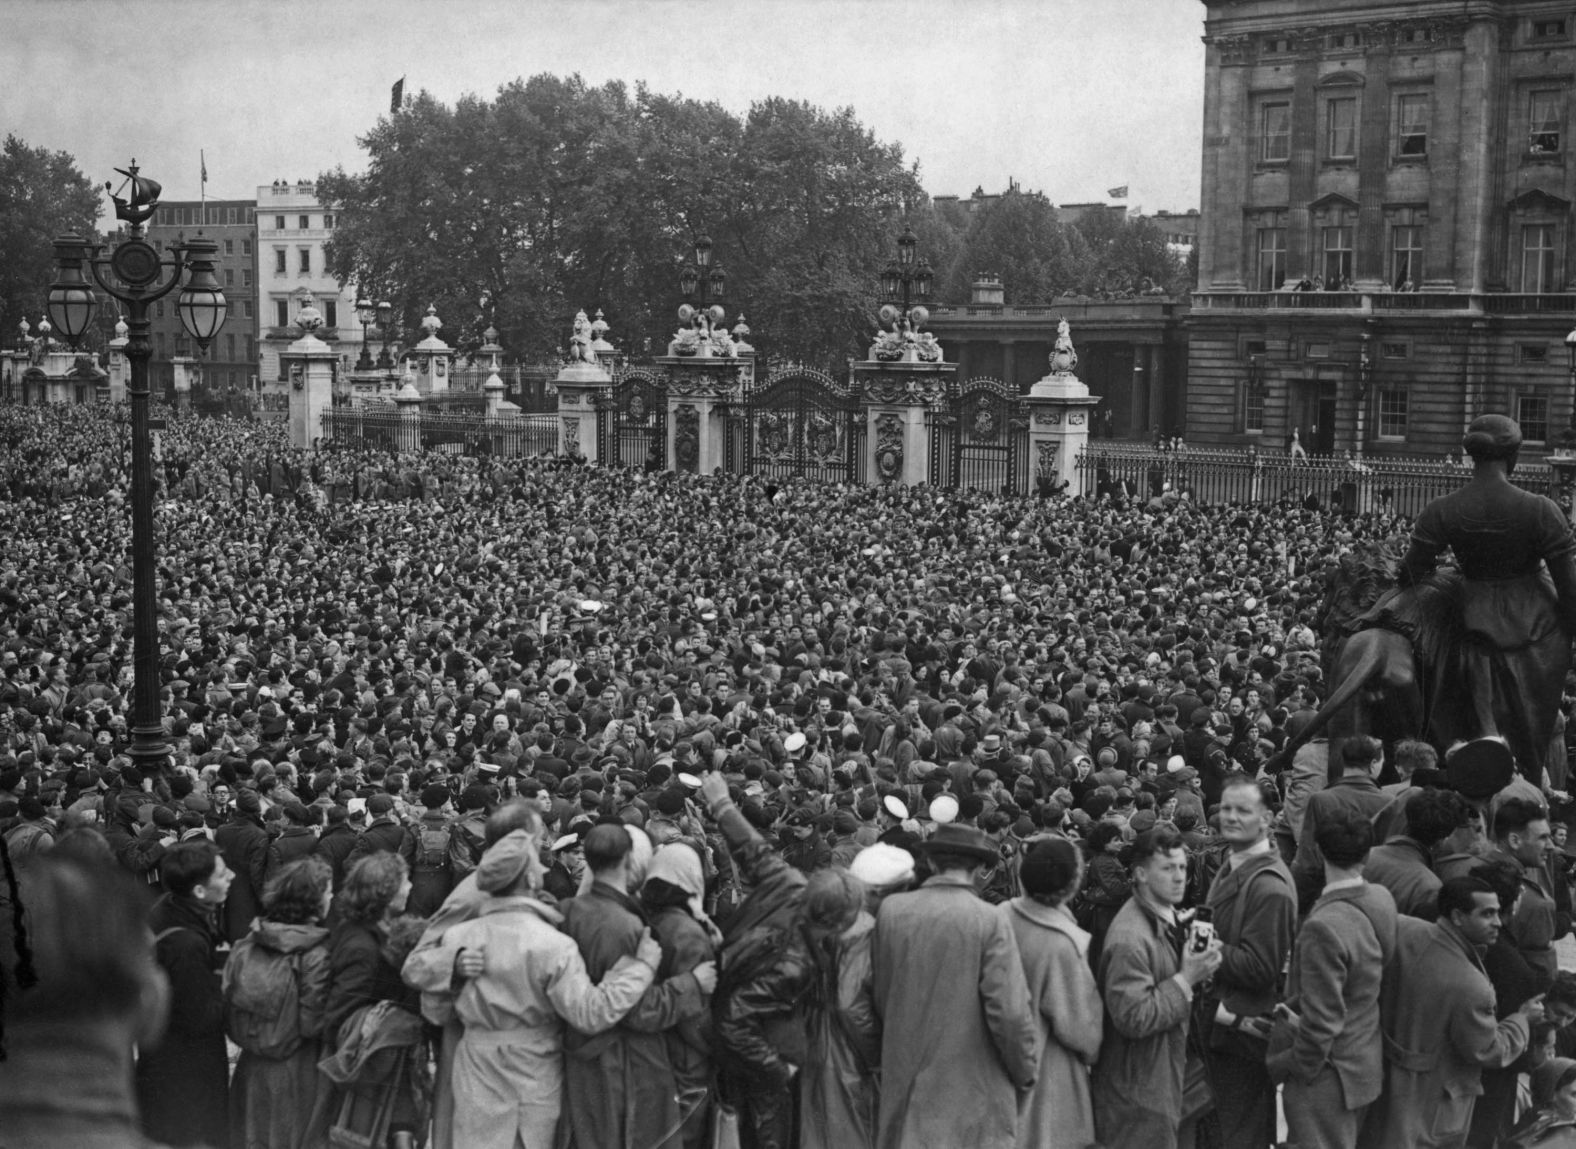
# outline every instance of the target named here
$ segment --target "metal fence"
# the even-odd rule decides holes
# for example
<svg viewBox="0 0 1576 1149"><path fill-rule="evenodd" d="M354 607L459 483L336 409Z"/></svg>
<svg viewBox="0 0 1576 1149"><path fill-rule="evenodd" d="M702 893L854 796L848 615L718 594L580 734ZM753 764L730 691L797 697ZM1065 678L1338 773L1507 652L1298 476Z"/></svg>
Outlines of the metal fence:
<svg viewBox="0 0 1576 1149"><path fill-rule="evenodd" d="M1434 498L1457 489L1473 475L1471 466L1447 461L1403 458L1361 459L1318 457L1307 459L1237 450L1188 448L1170 453L1132 445L1090 445L1076 459L1081 494L1093 496L1107 494L1146 499L1169 492L1184 493L1195 503L1269 504L1291 502L1358 513L1385 512L1415 516ZM1519 464L1512 478L1517 485L1539 494L1554 495L1554 475L1546 463Z"/></svg>
<svg viewBox="0 0 1576 1149"><path fill-rule="evenodd" d="M339 408L323 413L324 438L338 445L354 449L395 450L421 449L476 456L534 456L559 453L559 418L555 415L511 415L489 418L464 414L447 414L424 411L413 417L405 416L391 406L369 405L357 408Z"/></svg>

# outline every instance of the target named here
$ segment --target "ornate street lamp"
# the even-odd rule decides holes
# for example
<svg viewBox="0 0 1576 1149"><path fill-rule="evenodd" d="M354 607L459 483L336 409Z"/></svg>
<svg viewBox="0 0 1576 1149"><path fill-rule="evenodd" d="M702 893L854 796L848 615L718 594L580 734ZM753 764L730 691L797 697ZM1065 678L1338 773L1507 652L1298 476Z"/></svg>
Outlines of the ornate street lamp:
<svg viewBox="0 0 1576 1149"><path fill-rule="evenodd" d="M151 353L149 306L180 286L176 309L186 330L204 350L223 327L228 306L214 273L217 242L200 237L173 248L166 259L144 239L144 222L155 212L162 188L157 182L140 176L135 161L123 173L130 191L126 199L112 194L118 220L130 225L129 236L107 256L100 256L101 245L70 234L55 240L57 277L48 294L48 311L54 327L74 347L91 323L95 302L82 268L86 265L100 289L124 305L130 339L125 350L131 370L127 391L131 404L134 667L131 757L139 767L156 772L167 756L161 721L154 540L149 364Z"/></svg>
<svg viewBox="0 0 1576 1149"><path fill-rule="evenodd" d="M376 305L364 296L358 296L354 306L362 331L361 349L356 364L356 371L361 372L373 369L373 362L368 348L367 331L377 313Z"/></svg>
<svg viewBox="0 0 1576 1149"><path fill-rule="evenodd" d="M709 237L703 234L693 244L694 263L683 268L679 275L679 287L685 302L679 309L679 321L691 324L700 331L703 339L710 339L714 330L722 330L726 313L720 302L725 296L727 275L721 267L711 267L713 244Z"/></svg>
<svg viewBox="0 0 1576 1149"><path fill-rule="evenodd" d="M389 354L390 330L392 319L392 305L387 301L379 301L376 305L376 312L378 324L381 332L381 348L376 363L377 368L385 370L392 370L393 363Z"/></svg>
<svg viewBox="0 0 1576 1149"><path fill-rule="evenodd" d="M897 241L898 258L887 263L880 274L881 296L884 302L878 313L884 329L890 328L890 334L882 336L881 341L886 344L878 353L880 358L895 359L901 354L901 344L917 342L916 332L929 317L929 310L917 304L929 298L933 285L933 273L928 261L918 257L917 239L911 227L905 225L904 231Z"/></svg>

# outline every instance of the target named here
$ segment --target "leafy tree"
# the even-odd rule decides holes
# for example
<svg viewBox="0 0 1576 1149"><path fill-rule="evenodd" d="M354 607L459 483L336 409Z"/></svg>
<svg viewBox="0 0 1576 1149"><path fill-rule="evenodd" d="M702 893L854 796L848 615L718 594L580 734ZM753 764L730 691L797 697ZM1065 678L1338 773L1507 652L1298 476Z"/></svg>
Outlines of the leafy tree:
<svg viewBox="0 0 1576 1149"><path fill-rule="evenodd" d="M1090 212L1074 225L1087 245L1089 258L1078 288L1084 293L1140 294L1157 289L1169 293L1188 290L1183 262L1166 244L1164 234L1153 221L1140 218L1119 219L1106 212Z"/></svg>
<svg viewBox="0 0 1576 1149"><path fill-rule="evenodd" d="M9 343L23 318L36 325L44 313L48 287L53 277L53 241L60 233L71 232L90 238L96 234L101 201L99 189L79 170L71 154L30 147L14 135L7 134L0 156L0 293L0 338Z"/></svg>
<svg viewBox="0 0 1576 1149"><path fill-rule="evenodd" d="M834 362L869 338L879 268L893 249L892 218L903 204L920 201L918 181L896 145L880 143L845 109L830 113L803 103L773 99L755 104L743 122L719 106L612 84L592 88L579 78L542 75L506 85L492 102L469 96L450 109L423 92L361 139L370 163L360 176L337 170L319 177L318 193L338 206L339 226L327 252L333 273L395 303L408 335L430 302L445 319L445 338L463 348L474 346L490 319L510 349L531 357L561 348L576 309L604 308L619 343L637 353L662 350L676 327L677 273L703 232L714 240L713 263L728 272L725 307L748 313L755 345L765 353Z"/></svg>
<svg viewBox="0 0 1576 1149"><path fill-rule="evenodd" d="M1043 195L1012 190L972 214L959 256L955 258L945 280L943 299L968 300L973 281L984 272L1000 276L1007 299L1018 305L1047 304L1059 295L1075 290L1087 271L1089 252L1081 236L1059 223L1055 208Z"/></svg>

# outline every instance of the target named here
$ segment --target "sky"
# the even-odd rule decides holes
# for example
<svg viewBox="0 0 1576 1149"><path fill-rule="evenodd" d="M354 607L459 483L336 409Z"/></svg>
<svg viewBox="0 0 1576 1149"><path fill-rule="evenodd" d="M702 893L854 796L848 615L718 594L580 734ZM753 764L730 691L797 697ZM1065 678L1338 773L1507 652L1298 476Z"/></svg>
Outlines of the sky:
<svg viewBox="0 0 1576 1149"><path fill-rule="evenodd" d="M209 199L253 198L259 184L308 179L338 166L359 173L366 159L356 140L388 113L391 85L403 75L407 95L425 89L446 104L469 92L487 98L516 78L547 72L712 100L742 116L754 100L776 95L853 111L880 141L899 143L930 195L1001 191L1010 179L1059 203L1105 200L1108 189L1127 184L1129 208L1183 211L1199 205L1205 5L1194 0L583 0L4 0L7 34L0 38L0 127L31 145L69 153L100 187L133 157L171 201L199 197L199 151L206 157Z"/></svg>

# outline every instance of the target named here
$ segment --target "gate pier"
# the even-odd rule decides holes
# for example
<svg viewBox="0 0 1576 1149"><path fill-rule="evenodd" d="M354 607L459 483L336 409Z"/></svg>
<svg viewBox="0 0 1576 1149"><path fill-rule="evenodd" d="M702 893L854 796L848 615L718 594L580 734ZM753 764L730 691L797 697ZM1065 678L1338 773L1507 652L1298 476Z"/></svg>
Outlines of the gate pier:
<svg viewBox="0 0 1576 1149"><path fill-rule="evenodd" d="M560 416L559 455L566 457L583 457L589 464L613 460L605 460L599 429L599 416L606 406L614 381L599 360L593 338L592 325L582 309L577 314L569 347L569 360L552 382L558 394L558 411Z"/></svg>
<svg viewBox="0 0 1576 1149"><path fill-rule="evenodd" d="M944 410L955 366L938 360L926 362L918 360L887 362L871 359L854 365L856 387L865 409L867 451L871 452L870 462L864 469L866 481L873 485L896 483L915 485L933 481L931 422L933 413Z"/></svg>

